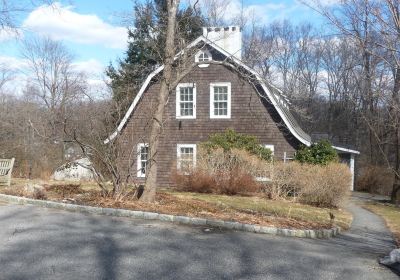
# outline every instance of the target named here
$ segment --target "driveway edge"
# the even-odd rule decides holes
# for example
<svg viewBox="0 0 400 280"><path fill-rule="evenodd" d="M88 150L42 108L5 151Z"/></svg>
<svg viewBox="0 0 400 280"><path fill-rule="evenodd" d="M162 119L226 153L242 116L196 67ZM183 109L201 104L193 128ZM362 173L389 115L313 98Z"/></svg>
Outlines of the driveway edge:
<svg viewBox="0 0 400 280"><path fill-rule="evenodd" d="M29 204L37 206L71 211L84 213L97 214L122 217L129 217L150 220L156 220L179 223L189 225L197 225L216 227L224 229L231 229L241 231L267 234L290 237L311 238L331 238L337 236L341 231L341 227L336 227L329 229L311 230L302 230L288 229L264 226L229 221L182 216L156 213L152 212L139 211L123 209L107 208L79 205L43 200L39 200L16 196L0 194L0 200L13 203L24 204Z"/></svg>

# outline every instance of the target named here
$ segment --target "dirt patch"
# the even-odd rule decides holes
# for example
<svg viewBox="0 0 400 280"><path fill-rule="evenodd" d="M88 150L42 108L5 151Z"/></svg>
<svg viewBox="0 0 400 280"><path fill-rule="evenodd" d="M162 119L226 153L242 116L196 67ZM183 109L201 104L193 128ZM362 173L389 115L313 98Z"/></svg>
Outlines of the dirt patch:
<svg viewBox="0 0 400 280"><path fill-rule="evenodd" d="M54 185L46 185L45 187L46 191L51 193L55 193L59 195L64 198L66 197L70 197L79 194L83 194L84 192L84 190L82 189L80 184L58 184Z"/></svg>
<svg viewBox="0 0 400 280"><path fill-rule="evenodd" d="M1 193L8 195L19 196L24 196L24 192L22 187L16 187L12 186L14 187L5 187L1 189Z"/></svg>

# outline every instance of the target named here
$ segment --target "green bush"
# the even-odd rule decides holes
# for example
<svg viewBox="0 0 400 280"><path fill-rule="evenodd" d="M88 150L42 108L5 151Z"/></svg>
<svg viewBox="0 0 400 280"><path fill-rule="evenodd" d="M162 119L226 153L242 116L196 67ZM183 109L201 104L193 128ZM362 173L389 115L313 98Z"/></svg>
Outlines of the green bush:
<svg viewBox="0 0 400 280"><path fill-rule="evenodd" d="M245 150L251 154L255 155L265 160L272 160L272 151L269 149L262 146L258 140L256 136L254 136L238 133L231 129L227 129L224 133L217 133L210 135L209 140L206 142L202 143L202 147L209 151L211 151L218 148L222 148L225 152L230 151L233 149Z"/></svg>
<svg viewBox="0 0 400 280"><path fill-rule="evenodd" d="M329 163L338 161L338 156L336 150L332 146L329 141L323 140L313 144L309 147L304 146L297 151L295 155L295 160L296 160L302 163L317 164L322 165L326 165Z"/></svg>

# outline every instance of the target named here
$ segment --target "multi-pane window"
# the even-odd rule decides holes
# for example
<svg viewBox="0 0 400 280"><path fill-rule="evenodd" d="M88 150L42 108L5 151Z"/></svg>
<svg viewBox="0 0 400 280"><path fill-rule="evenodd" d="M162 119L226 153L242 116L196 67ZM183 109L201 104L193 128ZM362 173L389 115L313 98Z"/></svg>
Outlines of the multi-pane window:
<svg viewBox="0 0 400 280"><path fill-rule="evenodd" d="M226 116L228 113L228 90L226 86L215 86L214 89L214 115L217 116Z"/></svg>
<svg viewBox="0 0 400 280"><path fill-rule="evenodd" d="M207 62L212 60L211 54L207 51L200 51L196 54L195 59L195 61L198 62Z"/></svg>
<svg viewBox="0 0 400 280"><path fill-rule="evenodd" d="M177 86L176 95L176 116L177 118L188 119L196 118L196 91L195 84L191 83L186 83L184 84L180 84Z"/></svg>
<svg viewBox="0 0 400 280"><path fill-rule="evenodd" d="M148 144L144 143L140 143L139 145L138 143L137 154L137 177L146 177L146 174L147 164L149 153L149 148Z"/></svg>
<svg viewBox="0 0 400 280"><path fill-rule="evenodd" d="M177 147L177 169L185 173L189 172L195 165L196 163L196 145L194 144L178 144Z"/></svg>
<svg viewBox="0 0 400 280"><path fill-rule="evenodd" d="M213 83L210 87L210 118L230 118L231 114L231 83Z"/></svg>

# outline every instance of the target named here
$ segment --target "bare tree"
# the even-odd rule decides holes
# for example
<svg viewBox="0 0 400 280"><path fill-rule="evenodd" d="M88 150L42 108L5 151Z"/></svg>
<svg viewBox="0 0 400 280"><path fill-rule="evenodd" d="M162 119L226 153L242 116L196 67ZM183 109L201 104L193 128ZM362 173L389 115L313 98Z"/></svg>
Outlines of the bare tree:
<svg viewBox="0 0 400 280"><path fill-rule="evenodd" d="M231 4L232 0L204 0L201 2L202 6L203 11L204 9L205 16L207 20L207 24L210 26L216 26L223 25L225 22L225 18L227 10L227 7ZM193 4L199 1L192 0Z"/></svg>
<svg viewBox="0 0 400 280"><path fill-rule="evenodd" d="M353 41L360 56L361 71L357 78L362 118L369 132L369 150L370 162L376 162L380 156L394 174L394 180L391 198L394 203L400 187L400 162L399 105L400 78L399 51L400 26L399 22L399 11L400 3L396 0L375 1L357 0L345 0L334 8L325 7L318 2L314 2L313 7L328 19L342 35Z"/></svg>
<svg viewBox="0 0 400 280"><path fill-rule="evenodd" d="M0 94L3 92L5 84L9 82L14 79L15 75L16 74L14 70L9 68L5 63L0 63Z"/></svg>
<svg viewBox="0 0 400 280"><path fill-rule="evenodd" d="M30 0L26 1L22 0L0 0L0 30L5 30L8 32L17 32L16 27L17 29L17 22L16 18L20 15L27 12L31 11L35 7L41 4L53 5L54 1L50 0Z"/></svg>
<svg viewBox="0 0 400 280"><path fill-rule="evenodd" d="M155 199L157 184L156 180L157 178L157 150L158 150L160 134L162 130L163 117L169 93L171 89L171 85L173 82L173 66L176 48L175 46L176 22L176 17L179 5L179 0L168 0L168 18L166 40L164 67L159 94L157 100L157 108L152 119L149 146L149 153L150 153L148 169L148 175L146 179L145 188L142 196L142 200L148 202L153 202Z"/></svg>
<svg viewBox="0 0 400 280"><path fill-rule="evenodd" d="M29 94L44 106L48 115L48 129L41 132L41 135L49 139L51 143L59 146L60 150L59 157L60 161L64 161L64 142L63 135L65 120L69 118L71 114L69 107L73 101L84 96L86 89L86 81L84 75L75 71L72 62L73 56L65 47L62 43L46 38L35 38L24 42L24 47L22 51L23 56L28 62L27 76L31 77L29 80Z"/></svg>
<svg viewBox="0 0 400 280"><path fill-rule="evenodd" d="M137 150L133 147L128 151L120 145L119 141L111 141L104 145L104 141L115 129L115 118L120 117L114 113L119 111L118 103L111 99L88 98L74 105L72 117L66 121L65 129L66 141L74 144L81 148L81 153L93 163L89 166L84 166L92 171L94 178L102 192L103 196L110 196L117 200L122 200L128 196L137 189L135 185L131 183L131 179L136 170L132 169L133 160L137 155ZM120 161L122 155L128 156L130 164L127 166L122 165ZM125 155L129 152L129 156Z"/></svg>

